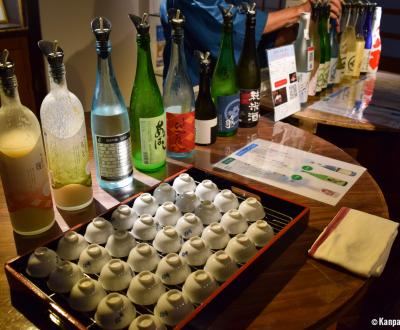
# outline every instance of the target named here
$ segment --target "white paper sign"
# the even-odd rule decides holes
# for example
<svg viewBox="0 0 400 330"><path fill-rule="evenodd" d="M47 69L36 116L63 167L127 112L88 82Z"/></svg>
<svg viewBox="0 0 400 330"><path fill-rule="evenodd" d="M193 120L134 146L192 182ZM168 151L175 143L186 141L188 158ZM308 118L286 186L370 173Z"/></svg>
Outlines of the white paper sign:
<svg viewBox="0 0 400 330"><path fill-rule="evenodd" d="M257 139L215 164L214 166L270 185L332 205L336 205L346 193L359 178L366 169L360 166L355 165L272 142L260 139Z"/></svg>
<svg viewBox="0 0 400 330"><path fill-rule="evenodd" d="M294 46L292 45L280 47L266 50L268 59L272 99L274 110L274 120L277 121L282 119L300 110L300 105L297 74Z"/></svg>

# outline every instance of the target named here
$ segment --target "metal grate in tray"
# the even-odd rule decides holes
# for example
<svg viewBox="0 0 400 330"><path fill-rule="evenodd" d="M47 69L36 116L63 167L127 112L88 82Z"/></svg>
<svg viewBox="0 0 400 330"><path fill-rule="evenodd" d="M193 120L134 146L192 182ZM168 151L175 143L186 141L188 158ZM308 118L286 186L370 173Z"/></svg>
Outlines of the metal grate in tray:
<svg viewBox="0 0 400 330"><path fill-rule="evenodd" d="M45 280L39 280L30 278L27 274L24 274L25 277L29 278L33 285L46 294L51 303L61 307L76 318L89 329L102 329L96 323L94 319L94 312L78 312L69 307L68 300L68 294L51 293L46 284ZM270 224L274 231L275 236L279 232L294 219L291 216L270 208L264 206L264 208L266 215L264 219ZM136 309L136 316L144 314L153 314L154 305L148 306L143 306L134 304ZM167 290L174 289L182 290L183 283L182 285L165 285ZM98 280L99 278L99 274L83 274L86 276ZM236 194L240 203L246 199L246 198L237 193ZM53 314L50 318L57 324L57 316ZM203 267L191 267L192 272L199 269L203 269ZM123 295L126 295L127 289L126 290L117 292ZM150 243L147 241L136 240L138 243L143 242ZM130 201L127 205L132 206L133 201ZM167 255L159 253L161 258ZM120 258L122 260L126 262L127 258ZM136 272L132 272L134 276L138 274ZM238 264L239 268L243 264ZM199 181L194 181L198 184L199 184ZM212 250L213 253L218 250ZM77 260L73 262L77 264ZM195 309L198 305L194 305ZM167 329L171 329L171 327L167 327ZM111 292L106 291L107 294ZM106 244L100 244L103 246ZM231 235L232 237L236 235Z"/></svg>

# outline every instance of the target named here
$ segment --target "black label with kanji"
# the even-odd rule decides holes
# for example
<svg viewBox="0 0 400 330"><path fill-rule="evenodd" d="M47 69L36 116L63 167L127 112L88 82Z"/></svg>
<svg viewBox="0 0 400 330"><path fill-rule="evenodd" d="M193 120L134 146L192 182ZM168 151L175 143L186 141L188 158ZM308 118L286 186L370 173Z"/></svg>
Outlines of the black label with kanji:
<svg viewBox="0 0 400 330"><path fill-rule="evenodd" d="M240 89L240 109L239 122L245 124L249 124L258 122L259 118L260 93L259 89L250 90Z"/></svg>

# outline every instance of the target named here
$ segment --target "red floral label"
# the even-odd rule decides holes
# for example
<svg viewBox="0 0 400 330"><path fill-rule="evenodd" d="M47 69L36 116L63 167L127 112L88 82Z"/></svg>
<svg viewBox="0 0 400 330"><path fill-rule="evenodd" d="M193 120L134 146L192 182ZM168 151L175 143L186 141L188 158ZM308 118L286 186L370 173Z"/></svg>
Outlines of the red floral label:
<svg viewBox="0 0 400 330"><path fill-rule="evenodd" d="M195 146L195 114L193 110L192 112L180 114L176 114L167 112L166 116L167 120L167 150L171 152L183 153L184 152L189 152L193 150Z"/></svg>

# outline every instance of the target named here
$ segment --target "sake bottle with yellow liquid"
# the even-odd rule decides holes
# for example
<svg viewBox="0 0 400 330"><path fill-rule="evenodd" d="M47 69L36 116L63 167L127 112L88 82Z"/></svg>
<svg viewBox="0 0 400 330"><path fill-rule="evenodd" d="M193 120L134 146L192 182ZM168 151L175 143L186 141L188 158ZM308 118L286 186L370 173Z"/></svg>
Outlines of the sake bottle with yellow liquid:
<svg viewBox="0 0 400 330"><path fill-rule="evenodd" d="M0 118L0 173L8 210L14 231L23 235L33 235L41 233L52 227L55 218L54 214L45 156L39 123L33 112L21 104L18 93L17 80L14 73L14 63L8 60L8 51L4 50L1 55L0 62L0 95L1 99Z"/></svg>
<svg viewBox="0 0 400 330"><path fill-rule="evenodd" d="M69 211L81 209L89 205L92 201L92 183L89 164L89 156L84 113L82 105L78 98L68 90L65 75L65 68L63 62L63 50L57 46L57 42L41 41L37 44L46 57L49 64L50 91L43 100L40 111L41 120L51 182L55 203L58 208Z"/></svg>

